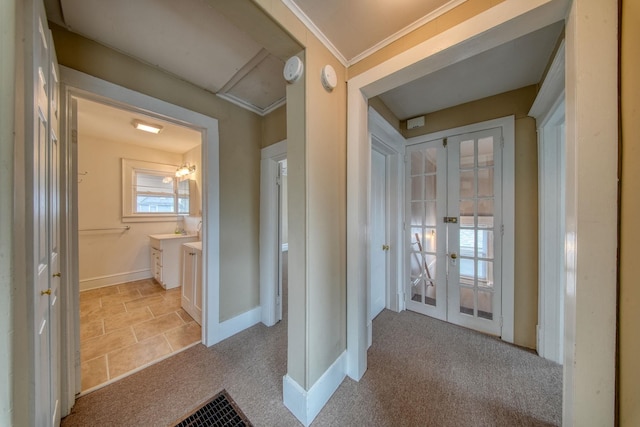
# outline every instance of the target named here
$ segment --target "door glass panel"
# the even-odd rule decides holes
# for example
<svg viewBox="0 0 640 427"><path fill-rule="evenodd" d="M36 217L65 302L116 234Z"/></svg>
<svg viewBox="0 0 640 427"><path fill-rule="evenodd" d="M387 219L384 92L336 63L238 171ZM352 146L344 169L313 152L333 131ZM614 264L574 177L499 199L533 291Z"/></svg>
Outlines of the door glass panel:
<svg viewBox="0 0 640 427"><path fill-rule="evenodd" d="M479 229L477 233L478 242L477 253L478 258L493 259L493 231L491 230Z"/></svg>
<svg viewBox="0 0 640 427"><path fill-rule="evenodd" d="M491 292L479 290L478 293L478 317L484 318L489 320L493 320L493 293Z"/></svg>
<svg viewBox="0 0 640 427"><path fill-rule="evenodd" d="M425 209L424 202L411 202L411 210L410 225L415 227L415 225L419 226L423 225L423 222L425 214Z"/></svg>
<svg viewBox="0 0 640 427"><path fill-rule="evenodd" d="M474 285L475 269L475 263L473 259L461 258L460 261L460 281L467 285Z"/></svg>
<svg viewBox="0 0 640 427"><path fill-rule="evenodd" d="M480 286L492 288L493 286L493 262L480 260L477 262L478 268L478 285Z"/></svg>
<svg viewBox="0 0 640 427"><path fill-rule="evenodd" d="M475 173L472 169L471 171L460 171L460 199L469 199L475 197Z"/></svg>
<svg viewBox="0 0 640 427"><path fill-rule="evenodd" d="M425 151L425 164L424 173L435 173L437 170L437 148L430 148Z"/></svg>
<svg viewBox="0 0 640 427"><path fill-rule="evenodd" d="M420 175L424 173L424 169L423 154L421 151L413 151L411 154L411 175Z"/></svg>
<svg viewBox="0 0 640 427"><path fill-rule="evenodd" d="M460 169L469 169L475 166L474 156L475 152L474 147L474 140L470 140L468 141L464 141L460 143Z"/></svg>
<svg viewBox="0 0 640 427"><path fill-rule="evenodd" d="M463 217L469 217L473 218L475 209L475 201L473 200L462 200L461 199L459 208L460 210L460 216Z"/></svg>
<svg viewBox="0 0 640 427"><path fill-rule="evenodd" d="M478 169L478 197L490 197L494 195L493 182L493 168L486 168L484 169Z"/></svg>
<svg viewBox="0 0 640 427"><path fill-rule="evenodd" d="M427 175L429 176L425 176L425 200L435 200L437 196L436 177L436 175Z"/></svg>
<svg viewBox="0 0 640 427"><path fill-rule="evenodd" d="M460 228L459 234L460 236L460 255L470 257L475 257L475 229L468 229Z"/></svg>
<svg viewBox="0 0 640 427"><path fill-rule="evenodd" d="M485 167L494 165L493 140L492 136L484 138L478 139L478 157L477 161L478 163L478 167Z"/></svg>
<svg viewBox="0 0 640 427"><path fill-rule="evenodd" d="M474 316L474 309L475 305L474 298L474 292L473 288L469 288L462 286L460 288L460 313L471 315Z"/></svg>
<svg viewBox="0 0 640 427"><path fill-rule="evenodd" d="M437 222L437 202L435 201L428 201L425 205L426 209L426 213L424 225L429 226L436 226Z"/></svg>
<svg viewBox="0 0 640 427"><path fill-rule="evenodd" d="M488 199L482 199L478 200L478 215L481 217L493 217L494 213L494 202L492 198ZM491 221L491 225L489 227L493 226Z"/></svg>
<svg viewBox="0 0 640 427"><path fill-rule="evenodd" d="M418 200L424 200L424 187L423 189L424 181L424 176L411 177L411 199L415 201Z"/></svg>
<svg viewBox="0 0 640 427"><path fill-rule="evenodd" d="M424 252L428 252L435 253L436 251L436 228L426 228L422 240L422 246Z"/></svg>

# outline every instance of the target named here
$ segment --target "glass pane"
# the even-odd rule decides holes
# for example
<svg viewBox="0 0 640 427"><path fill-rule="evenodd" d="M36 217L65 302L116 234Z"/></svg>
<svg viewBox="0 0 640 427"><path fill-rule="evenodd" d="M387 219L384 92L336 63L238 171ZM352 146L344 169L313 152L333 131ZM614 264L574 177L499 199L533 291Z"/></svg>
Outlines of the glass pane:
<svg viewBox="0 0 640 427"><path fill-rule="evenodd" d="M460 313L471 315L474 315L474 291L472 288L460 287Z"/></svg>
<svg viewBox="0 0 640 427"><path fill-rule="evenodd" d="M425 303L428 305L436 306L436 287L434 282L428 281L426 283L426 288Z"/></svg>
<svg viewBox="0 0 640 427"><path fill-rule="evenodd" d="M189 213L189 185L190 181L187 179L178 182L178 213L187 214Z"/></svg>
<svg viewBox="0 0 640 427"><path fill-rule="evenodd" d="M493 287L493 262L489 261L485 261L479 260L478 263L478 285L491 288Z"/></svg>
<svg viewBox="0 0 640 427"><path fill-rule="evenodd" d="M437 196L436 177L436 175L428 175L430 176L425 176L425 200L435 200Z"/></svg>
<svg viewBox="0 0 640 427"><path fill-rule="evenodd" d="M413 282L416 279L420 278L423 270L422 268L423 262L422 254L413 251L410 255L410 277Z"/></svg>
<svg viewBox="0 0 640 427"><path fill-rule="evenodd" d="M459 271L460 273L460 279L461 283L472 286L474 285L475 269L475 264L474 259L461 258L459 261L460 267Z"/></svg>
<svg viewBox="0 0 640 427"><path fill-rule="evenodd" d="M411 175L420 175L424 173L424 169L423 156L422 152L418 151L411 151Z"/></svg>
<svg viewBox="0 0 640 427"><path fill-rule="evenodd" d="M427 254L424 256L425 262L423 271L426 278L430 280L436 280L436 255L431 254Z"/></svg>
<svg viewBox="0 0 640 427"><path fill-rule="evenodd" d="M491 218L494 214L494 200L492 199L481 199L479 200L478 201L478 215L481 216L491 216Z"/></svg>
<svg viewBox="0 0 640 427"><path fill-rule="evenodd" d="M477 232L477 257L482 258L493 259L493 230L489 230L479 229Z"/></svg>
<svg viewBox="0 0 640 427"><path fill-rule="evenodd" d="M475 218L472 214L471 216L460 216L460 227L465 228L470 228L475 226Z"/></svg>
<svg viewBox="0 0 640 427"><path fill-rule="evenodd" d="M426 210L425 225L430 226L436 226L437 222L437 202L433 201L434 202L426 202Z"/></svg>
<svg viewBox="0 0 640 427"><path fill-rule="evenodd" d="M460 169L468 169L473 168L475 164L474 159L474 139L469 141L464 141L460 143Z"/></svg>
<svg viewBox="0 0 640 427"><path fill-rule="evenodd" d="M493 166L494 162L493 143L493 136L489 137L478 139L478 167Z"/></svg>
<svg viewBox="0 0 640 427"><path fill-rule="evenodd" d="M411 299L414 301L419 302L423 302L423 297L424 281L421 279L417 279L412 282L411 291Z"/></svg>
<svg viewBox="0 0 640 427"><path fill-rule="evenodd" d="M471 171L464 171L460 172L460 199L469 199L475 197L475 173L472 169Z"/></svg>
<svg viewBox="0 0 640 427"><path fill-rule="evenodd" d="M418 226L423 225L424 215L425 215L424 206L424 202L411 202L411 211L410 224L411 226L418 225Z"/></svg>
<svg viewBox="0 0 640 427"><path fill-rule="evenodd" d="M411 200L424 200L424 192L423 188L424 182L424 176L411 177Z"/></svg>
<svg viewBox="0 0 640 427"><path fill-rule="evenodd" d="M151 193L168 195L172 197L174 190L173 178L161 175L149 174L138 172L136 172L134 183L136 193Z"/></svg>
<svg viewBox="0 0 640 427"><path fill-rule="evenodd" d="M437 170L437 148L428 148L425 153L425 166L424 173L435 173Z"/></svg>
<svg viewBox="0 0 640 427"><path fill-rule="evenodd" d="M145 195L137 195L136 200L136 212L141 213L174 213L174 198L172 197L151 196Z"/></svg>
<svg viewBox="0 0 640 427"><path fill-rule="evenodd" d="M468 216L472 218L473 218L474 214L475 206L475 201L473 200L461 200L460 203L459 208L460 212L460 216Z"/></svg>
<svg viewBox="0 0 640 427"><path fill-rule="evenodd" d="M475 257L475 229L463 229L461 228L459 232L460 242L459 240L460 250L460 255L470 257Z"/></svg>
<svg viewBox="0 0 640 427"><path fill-rule="evenodd" d="M436 253L436 228L425 228L422 244L424 252L429 252Z"/></svg>
<svg viewBox="0 0 640 427"><path fill-rule="evenodd" d="M487 319L492 320L493 318L493 293L489 292L482 291L478 291L478 317Z"/></svg>
<svg viewBox="0 0 640 427"><path fill-rule="evenodd" d="M478 197L489 197L494 195L493 184L493 176L494 168L488 168L484 169L478 169Z"/></svg>

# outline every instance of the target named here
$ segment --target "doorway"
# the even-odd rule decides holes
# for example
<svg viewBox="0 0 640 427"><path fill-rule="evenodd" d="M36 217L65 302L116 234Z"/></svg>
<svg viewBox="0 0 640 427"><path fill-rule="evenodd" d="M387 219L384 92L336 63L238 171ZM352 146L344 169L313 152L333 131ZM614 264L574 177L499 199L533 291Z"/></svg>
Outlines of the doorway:
<svg viewBox="0 0 640 427"><path fill-rule="evenodd" d="M494 128L444 137L407 147L406 190L406 202L408 291L405 296L407 309L496 336L501 336L502 290L501 270L502 190L502 128Z"/></svg>

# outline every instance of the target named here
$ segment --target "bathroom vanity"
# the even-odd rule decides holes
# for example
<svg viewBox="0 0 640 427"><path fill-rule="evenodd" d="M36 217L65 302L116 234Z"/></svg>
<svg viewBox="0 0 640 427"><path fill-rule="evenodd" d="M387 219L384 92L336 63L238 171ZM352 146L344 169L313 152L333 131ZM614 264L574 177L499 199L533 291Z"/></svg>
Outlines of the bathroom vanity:
<svg viewBox="0 0 640 427"><path fill-rule="evenodd" d="M184 243L194 242L198 240L197 235L167 234L155 234L150 236L150 242L151 266L153 276L165 289L169 289L177 287L181 285L181 248Z"/></svg>

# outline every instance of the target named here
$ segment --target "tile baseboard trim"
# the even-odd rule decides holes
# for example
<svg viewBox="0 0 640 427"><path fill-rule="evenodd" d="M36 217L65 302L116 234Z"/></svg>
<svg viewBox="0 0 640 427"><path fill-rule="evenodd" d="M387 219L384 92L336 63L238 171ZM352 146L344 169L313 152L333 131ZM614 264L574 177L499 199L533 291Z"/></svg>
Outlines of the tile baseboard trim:
<svg viewBox="0 0 640 427"><path fill-rule="evenodd" d="M152 278L152 274L151 269L142 269L133 271L101 276L80 280L79 287L80 291L100 288L114 285Z"/></svg>

